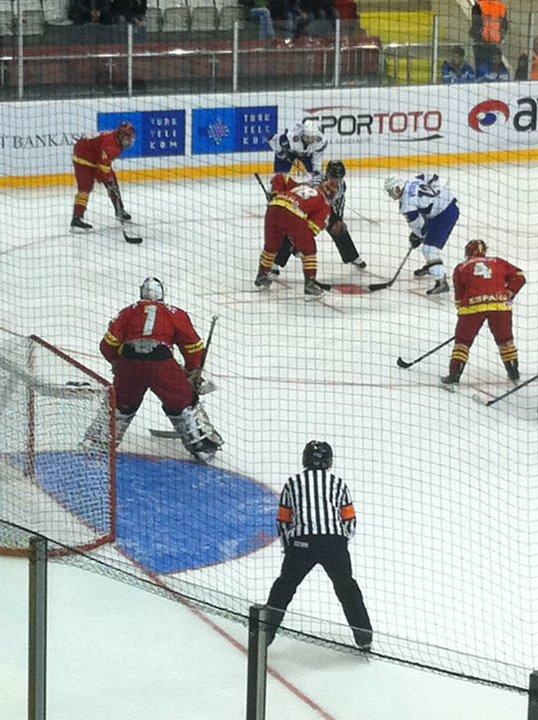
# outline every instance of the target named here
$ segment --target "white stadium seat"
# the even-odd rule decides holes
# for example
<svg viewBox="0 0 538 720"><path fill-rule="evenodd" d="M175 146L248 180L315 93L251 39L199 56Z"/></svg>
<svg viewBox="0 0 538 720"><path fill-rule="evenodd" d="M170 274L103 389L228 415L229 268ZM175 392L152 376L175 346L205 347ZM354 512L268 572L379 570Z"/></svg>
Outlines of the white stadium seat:
<svg viewBox="0 0 538 720"><path fill-rule="evenodd" d="M190 30L190 10L186 5L184 0L160 0L160 4L162 19L162 30L165 32L184 32Z"/></svg>
<svg viewBox="0 0 538 720"><path fill-rule="evenodd" d="M219 30L229 30L233 28L235 22L239 21L239 27L243 27L244 22L246 19L246 15L245 8L237 5L226 5L220 9L219 16Z"/></svg>

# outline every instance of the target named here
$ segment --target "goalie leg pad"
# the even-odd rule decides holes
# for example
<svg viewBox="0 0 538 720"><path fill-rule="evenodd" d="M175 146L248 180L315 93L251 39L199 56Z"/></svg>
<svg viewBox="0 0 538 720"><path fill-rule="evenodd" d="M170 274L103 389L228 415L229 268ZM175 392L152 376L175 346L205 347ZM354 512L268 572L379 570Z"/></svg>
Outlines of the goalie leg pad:
<svg viewBox="0 0 538 720"><path fill-rule="evenodd" d="M104 451L108 447L110 436L110 426L107 406L96 416L86 431L80 449L84 451ZM120 444L130 424L135 416L136 412L124 413L116 408L115 417L115 424L116 430L115 443L116 447Z"/></svg>
<svg viewBox="0 0 538 720"><path fill-rule="evenodd" d="M224 442L222 438L213 426L205 410L199 401L193 406L189 406L182 411L179 415L175 415L168 412L166 413L174 428L178 433L183 444L188 451L196 457L205 460L210 460L214 455L222 446Z"/></svg>

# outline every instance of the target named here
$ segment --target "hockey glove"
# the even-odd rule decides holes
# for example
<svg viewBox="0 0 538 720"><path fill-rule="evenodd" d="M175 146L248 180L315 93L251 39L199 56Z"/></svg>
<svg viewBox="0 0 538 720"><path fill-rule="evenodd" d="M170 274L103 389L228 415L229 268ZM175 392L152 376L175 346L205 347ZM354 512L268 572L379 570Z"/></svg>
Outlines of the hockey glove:
<svg viewBox="0 0 538 720"><path fill-rule="evenodd" d="M411 233L409 237L409 241L411 248L415 249L419 247L423 242L424 238L422 238L416 234L415 233Z"/></svg>

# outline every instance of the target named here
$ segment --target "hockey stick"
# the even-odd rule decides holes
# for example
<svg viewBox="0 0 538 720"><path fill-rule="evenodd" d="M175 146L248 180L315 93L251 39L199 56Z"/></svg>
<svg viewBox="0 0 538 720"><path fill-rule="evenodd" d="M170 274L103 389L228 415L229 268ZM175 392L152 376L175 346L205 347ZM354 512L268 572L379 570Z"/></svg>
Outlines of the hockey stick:
<svg viewBox="0 0 538 720"><path fill-rule="evenodd" d="M201 365L198 369L198 375L200 375L205 365L206 360L211 343L215 326L218 319L217 315L212 316L210 328L205 346L205 350ZM153 437L168 438L179 438L180 436L175 430L161 430L150 428L149 432ZM215 390L216 388L214 384L209 381L205 384L208 388L198 394L206 394Z"/></svg>
<svg viewBox="0 0 538 720"><path fill-rule="evenodd" d="M452 337L438 345L424 354L420 356L414 360L410 362L406 362L399 356L397 360L397 365L401 368L406 369L426 358L452 342L456 338L453 335Z"/></svg>
<svg viewBox="0 0 538 720"><path fill-rule="evenodd" d="M490 406L518 391L522 388L528 385L538 379L538 374L529 379L506 392L499 396L485 403L486 406Z"/></svg>
<svg viewBox="0 0 538 720"><path fill-rule="evenodd" d="M368 292L374 292L378 290L390 288L398 277L400 273L407 261L411 253L414 248L410 247L395 274L391 280L381 283L375 283L368 286Z"/></svg>
<svg viewBox="0 0 538 720"><path fill-rule="evenodd" d="M256 172L254 175L262 190L265 196L267 201L269 201L270 197L270 193L266 188L259 174Z"/></svg>

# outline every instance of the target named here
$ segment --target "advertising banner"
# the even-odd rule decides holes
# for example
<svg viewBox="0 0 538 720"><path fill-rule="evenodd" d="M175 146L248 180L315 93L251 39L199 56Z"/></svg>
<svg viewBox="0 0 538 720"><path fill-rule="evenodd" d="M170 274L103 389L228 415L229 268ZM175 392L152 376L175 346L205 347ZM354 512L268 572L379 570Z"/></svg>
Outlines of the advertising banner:
<svg viewBox="0 0 538 720"><path fill-rule="evenodd" d="M326 159L337 158L370 168L400 161L403 167L407 158L430 164L449 163L452 155L476 164L503 152L528 160L533 152L538 153L538 82L506 82L447 86L423 86L400 88L346 88L323 90L128 98L96 98L89 100L11 103L0 103L0 184L12 187L20 186L19 178L44 178L44 183L65 182L72 169L72 148L77 139L116 126L125 119L132 122L137 131L137 143L115 163L126 179L143 179L139 171L151 171L152 179L169 179L171 169L195 178L233 168L236 173L255 162L269 167L273 157L266 141L271 135L308 117L317 119L328 140Z"/></svg>

